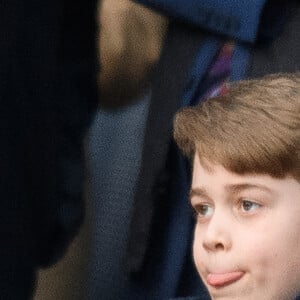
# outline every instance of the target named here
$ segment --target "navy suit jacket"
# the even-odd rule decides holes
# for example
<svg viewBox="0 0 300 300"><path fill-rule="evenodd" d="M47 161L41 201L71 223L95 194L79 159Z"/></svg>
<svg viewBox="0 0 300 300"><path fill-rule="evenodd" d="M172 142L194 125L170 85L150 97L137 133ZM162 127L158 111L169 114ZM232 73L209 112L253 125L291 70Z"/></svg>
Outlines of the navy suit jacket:
<svg viewBox="0 0 300 300"><path fill-rule="evenodd" d="M210 0L206 1L192 0L187 1L175 0L135 0L138 2L159 11L173 19L187 23L202 29L207 30L214 34L218 33L225 35L230 38L236 40L253 43L256 39L258 26L260 20L260 16L266 0L255 0L250 2L246 0L238 1L226 1Z"/></svg>
<svg viewBox="0 0 300 300"><path fill-rule="evenodd" d="M232 65L231 80L241 79L245 76L251 44L255 44L260 18L265 0L258 0L249 2L245 1L244 5L236 1L177 1L141 0L139 2L156 9L168 15L172 21L169 32L170 39L166 41L165 49L163 50L157 73L161 75L155 78L153 84L153 95L150 105L145 136L143 159L135 197L136 203L135 212L133 216L132 232L129 250L134 255L128 255L131 259L130 264L133 270L138 270L143 263L143 258L146 252L149 235L150 220L144 216L153 214L153 190L157 184L161 186L165 185L165 181L159 177L164 177L166 159L172 134L172 119L175 112L180 106L189 105L196 93L201 95L201 84L211 63L225 41L229 39L235 41L236 45ZM171 64L178 64L178 53L188 53L190 57L190 64L186 63L180 70ZM193 33L199 43L193 47L184 47L185 39ZM181 39L177 37L180 30L184 36ZM173 48L167 46L174 40L175 40ZM169 78L173 80L165 81L161 78Z"/></svg>

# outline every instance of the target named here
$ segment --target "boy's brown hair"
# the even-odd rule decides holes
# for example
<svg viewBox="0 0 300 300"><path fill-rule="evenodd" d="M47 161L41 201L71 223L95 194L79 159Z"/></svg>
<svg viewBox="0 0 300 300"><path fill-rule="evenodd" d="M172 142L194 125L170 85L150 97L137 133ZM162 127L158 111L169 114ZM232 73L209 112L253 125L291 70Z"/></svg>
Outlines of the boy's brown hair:
<svg viewBox="0 0 300 300"><path fill-rule="evenodd" d="M228 170L238 174L254 173L261 174L267 174L273 177L280 178L291 175L300 182L300 73L292 74L275 74L266 76L260 79L240 81L232 86L227 94L210 99L195 107L184 108L176 114L174 122L174 137L178 145L189 158L193 159L196 151L199 156L201 162L209 161L214 164L220 164Z"/></svg>

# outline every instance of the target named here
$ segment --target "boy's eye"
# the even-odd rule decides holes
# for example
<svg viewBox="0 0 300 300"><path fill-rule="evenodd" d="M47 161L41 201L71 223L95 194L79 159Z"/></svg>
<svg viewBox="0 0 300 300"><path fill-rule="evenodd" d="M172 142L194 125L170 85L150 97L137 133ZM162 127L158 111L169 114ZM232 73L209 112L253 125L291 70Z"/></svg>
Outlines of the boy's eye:
<svg viewBox="0 0 300 300"><path fill-rule="evenodd" d="M253 202L249 200L242 200L241 205L242 210L245 212L250 212L255 210L259 208L260 206L261 208L261 205L255 202Z"/></svg>
<svg viewBox="0 0 300 300"><path fill-rule="evenodd" d="M200 204L195 207L196 215L201 218L206 217L210 217L213 213L213 207L209 206L211 205L204 204Z"/></svg>

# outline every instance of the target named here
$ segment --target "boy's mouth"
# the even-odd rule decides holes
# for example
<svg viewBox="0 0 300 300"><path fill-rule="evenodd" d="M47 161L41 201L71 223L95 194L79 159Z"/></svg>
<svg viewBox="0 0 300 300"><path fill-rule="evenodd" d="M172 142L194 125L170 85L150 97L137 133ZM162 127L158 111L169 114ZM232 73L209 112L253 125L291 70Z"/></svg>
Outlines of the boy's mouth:
<svg viewBox="0 0 300 300"><path fill-rule="evenodd" d="M228 285L239 280L244 274L244 272L240 271L232 271L234 272L216 273L209 273L207 277L207 283L212 286L215 287L222 287L226 285Z"/></svg>

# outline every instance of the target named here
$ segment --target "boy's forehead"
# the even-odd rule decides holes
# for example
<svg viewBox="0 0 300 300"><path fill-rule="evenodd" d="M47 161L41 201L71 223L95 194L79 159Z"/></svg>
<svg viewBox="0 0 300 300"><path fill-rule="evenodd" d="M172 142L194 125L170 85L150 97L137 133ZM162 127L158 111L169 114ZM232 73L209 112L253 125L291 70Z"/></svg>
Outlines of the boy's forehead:
<svg viewBox="0 0 300 300"><path fill-rule="evenodd" d="M196 152L193 159L193 169L198 166L200 165L203 168L208 172L211 173L213 173L216 166L218 166L223 167L220 165L218 165L212 162L206 158L202 157L200 159L200 157Z"/></svg>
<svg viewBox="0 0 300 300"><path fill-rule="evenodd" d="M283 193L289 189L292 189L300 195L300 183L295 179L291 177L279 178L275 178L265 174L238 174L226 169L221 164L215 164L206 159L200 159L198 155L195 154L193 166L192 189L213 190L222 188L225 192L236 192L245 189L259 189L274 195L281 193Z"/></svg>

